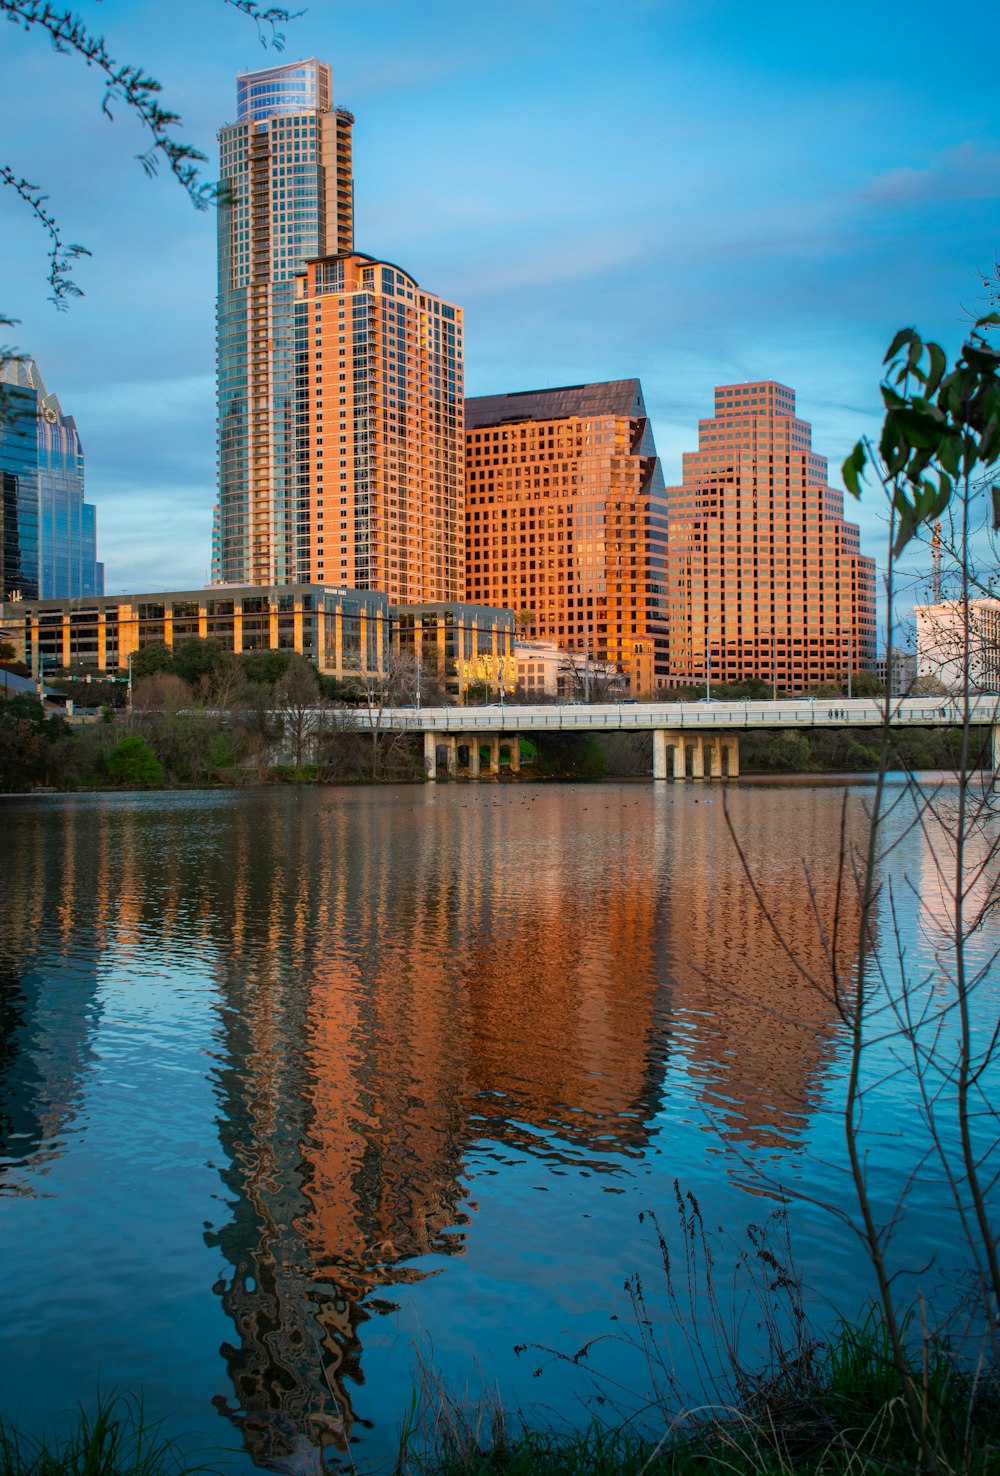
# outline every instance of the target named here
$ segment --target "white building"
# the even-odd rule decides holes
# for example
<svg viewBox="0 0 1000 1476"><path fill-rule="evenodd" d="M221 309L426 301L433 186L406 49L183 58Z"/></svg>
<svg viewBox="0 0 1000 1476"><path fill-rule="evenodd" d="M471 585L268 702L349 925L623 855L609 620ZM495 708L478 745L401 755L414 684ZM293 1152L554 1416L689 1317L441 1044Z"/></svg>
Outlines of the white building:
<svg viewBox="0 0 1000 1476"><path fill-rule="evenodd" d="M917 632L917 680L935 678L951 692L963 691L967 669L969 691L1000 691L1000 601L992 597L968 600L968 620L965 602L957 600L914 607Z"/></svg>
<svg viewBox="0 0 1000 1476"><path fill-rule="evenodd" d="M517 686L529 697L544 697L554 699L561 694L561 674L567 661L567 652L552 644L541 642L525 642L517 641L514 648Z"/></svg>

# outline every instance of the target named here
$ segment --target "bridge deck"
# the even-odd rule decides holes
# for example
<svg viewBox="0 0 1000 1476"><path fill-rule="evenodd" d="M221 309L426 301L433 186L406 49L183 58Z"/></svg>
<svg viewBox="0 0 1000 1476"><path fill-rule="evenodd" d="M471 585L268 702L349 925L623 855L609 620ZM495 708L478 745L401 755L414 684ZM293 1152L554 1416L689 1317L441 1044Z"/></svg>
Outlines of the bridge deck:
<svg viewBox="0 0 1000 1476"><path fill-rule="evenodd" d="M674 730L733 731L774 728L812 728L879 727L884 719L884 702L879 699L840 699L836 698L753 702L685 702L526 706L502 704L478 707L414 708L385 709L379 714L364 708L356 710L355 725L401 731L455 733L522 733L540 731L635 731ZM894 726L954 726L963 722L964 706L960 698L921 697L893 700L889 719ZM970 721L987 726L1000 725L1000 698L992 695L969 698Z"/></svg>

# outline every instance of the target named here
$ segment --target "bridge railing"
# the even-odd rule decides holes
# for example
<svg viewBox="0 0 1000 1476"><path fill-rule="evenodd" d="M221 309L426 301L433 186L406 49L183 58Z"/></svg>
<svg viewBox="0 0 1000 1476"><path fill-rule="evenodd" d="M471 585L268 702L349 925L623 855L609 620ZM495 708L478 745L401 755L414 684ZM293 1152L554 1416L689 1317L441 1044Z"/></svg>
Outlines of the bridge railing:
<svg viewBox="0 0 1000 1476"><path fill-rule="evenodd" d="M448 733L558 731L742 730L803 727L878 727L884 720L884 700L878 699L785 699L774 702L688 702L548 705L528 706L502 704L474 707L367 709L355 709L343 714L350 726L368 730L377 725L381 730ZM893 699L889 720L899 726L953 726L963 722L964 710L961 698L921 697ZM970 718L975 723L989 725L1000 723L1000 697L980 695L970 699Z"/></svg>

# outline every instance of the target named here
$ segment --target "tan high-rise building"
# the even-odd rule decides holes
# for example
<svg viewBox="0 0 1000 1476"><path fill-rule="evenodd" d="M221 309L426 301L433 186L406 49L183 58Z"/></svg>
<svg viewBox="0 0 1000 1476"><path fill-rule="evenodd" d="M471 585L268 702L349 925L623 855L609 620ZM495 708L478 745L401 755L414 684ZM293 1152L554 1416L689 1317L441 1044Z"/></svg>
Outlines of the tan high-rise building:
<svg viewBox="0 0 1000 1476"><path fill-rule="evenodd" d="M466 401L466 599L526 612L523 624L537 639L552 642L582 660L622 670L633 692L650 690L665 679L666 510L663 479L638 379L472 398Z"/></svg>
<svg viewBox="0 0 1000 1476"><path fill-rule="evenodd" d="M310 580L384 592L393 603L461 601L464 597L463 329L461 309L420 288L410 276L393 265L356 252L311 259L299 279L296 324L297 503L301 511L298 562Z"/></svg>
<svg viewBox="0 0 1000 1476"><path fill-rule="evenodd" d="M294 492L295 443L293 329L296 276L306 258L353 248L352 114L333 105L330 67L312 58L238 76L236 121L220 129L220 177L223 188L218 215L217 363L219 491L214 576L226 582L266 585L300 582L305 575L298 562L301 515Z"/></svg>
<svg viewBox="0 0 1000 1476"><path fill-rule="evenodd" d="M829 486L826 459L812 452L810 424L796 417L794 391L769 381L717 387L714 418L699 421L699 450L683 456L682 485L667 489L669 544L668 558L670 685L761 679L789 692L876 665L875 563L860 553L858 527L843 519L843 493Z"/></svg>

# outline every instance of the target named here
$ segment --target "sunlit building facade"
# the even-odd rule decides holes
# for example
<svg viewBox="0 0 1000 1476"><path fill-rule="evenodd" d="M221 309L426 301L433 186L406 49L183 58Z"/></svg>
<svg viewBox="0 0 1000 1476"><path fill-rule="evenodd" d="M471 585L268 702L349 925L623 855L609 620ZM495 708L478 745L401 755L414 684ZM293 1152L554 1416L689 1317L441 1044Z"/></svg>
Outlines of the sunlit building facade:
<svg viewBox="0 0 1000 1476"><path fill-rule="evenodd" d="M428 292L397 266L357 252L311 259L299 279L295 318L297 462L296 501L300 511L297 563L306 578L383 591L393 603L459 601L465 598L464 532L463 333L462 309Z"/></svg>
<svg viewBox="0 0 1000 1476"><path fill-rule="evenodd" d="M0 626L32 673L64 671L72 674L102 676L128 673L131 655L147 645L163 645L171 649L189 640L212 640L234 654L283 650L307 657L322 674L343 679L400 674L394 667L401 656L410 674L435 680L442 701L461 701L468 687L480 684L486 671L497 681L513 674L514 613L457 602L394 605L383 592L307 584L269 586L210 586L204 589L67 600L20 600L0 604Z"/></svg>
<svg viewBox="0 0 1000 1476"><path fill-rule="evenodd" d="M293 326L296 275L306 258L351 248L353 239L352 114L333 105L330 67L313 58L238 76L236 121L220 129L220 178L223 189L218 216L217 374L219 491L217 576L226 582L272 585L297 582L302 573L298 565L300 510L295 497L295 432Z"/></svg>
<svg viewBox="0 0 1000 1476"><path fill-rule="evenodd" d="M84 499L84 457L74 419L64 414L57 396L47 391L35 361L28 358L0 362L0 384L4 399L0 423L0 521L0 594L4 600L18 594L26 599L87 597L103 594L103 567L96 558L96 508Z"/></svg>
<svg viewBox="0 0 1000 1476"><path fill-rule="evenodd" d="M859 527L844 520L843 493L828 484L827 461L812 450L810 425L796 416L794 391L769 381L717 387L714 417L699 421L699 449L683 456L682 485L669 488L669 685L758 679L792 692L876 665L875 563L860 553Z"/></svg>
<svg viewBox="0 0 1000 1476"><path fill-rule="evenodd" d="M466 405L466 599L514 608L533 637L554 644L599 667L620 669L633 693L651 690L666 680L666 506L663 477L638 379L469 398Z"/></svg>
<svg viewBox="0 0 1000 1476"><path fill-rule="evenodd" d="M936 683L951 692L1000 692L1000 600L992 597L979 597L966 601L954 600L915 606L913 611L917 632L916 677L932 688Z"/></svg>

